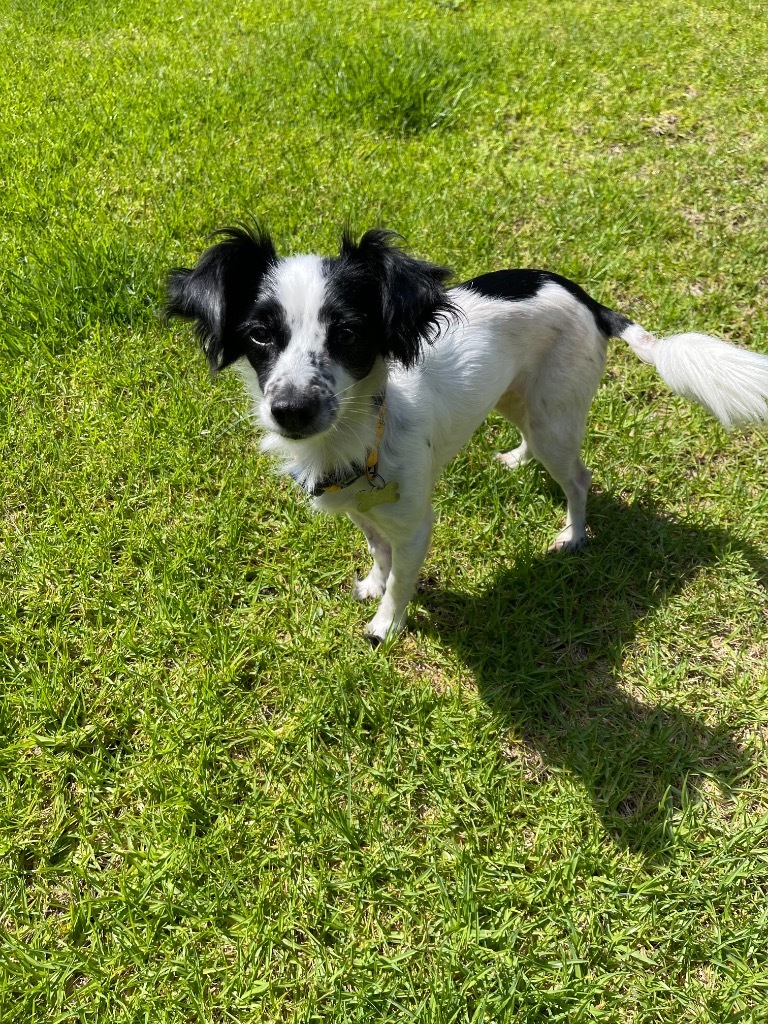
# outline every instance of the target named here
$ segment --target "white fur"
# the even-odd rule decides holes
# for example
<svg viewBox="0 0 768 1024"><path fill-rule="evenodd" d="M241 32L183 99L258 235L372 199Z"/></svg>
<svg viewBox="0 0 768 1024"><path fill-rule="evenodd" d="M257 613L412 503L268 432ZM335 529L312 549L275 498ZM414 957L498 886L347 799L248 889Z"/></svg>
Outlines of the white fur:
<svg viewBox="0 0 768 1024"><path fill-rule="evenodd" d="M426 346L422 360L410 370L378 360L370 374L359 382L338 373L339 414L331 428L307 439L291 440L275 432L269 413L269 384L262 395L255 373L244 358L237 364L267 430L262 446L279 457L283 467L309 488L333 470L362 460L375 439L378 413L374 398L386 389L386 427L379 451L379 473L385 481L397 481L401 497L398 503L377 505L363 515L357 510L357 495L366 481L314 498L315 508L331 513L346 513L365 534L374 564L369 574L353 588L357 599L382 598L366 632L378 641L401 630L430 540L433 518L431 495L440 472L494 408L519 427L524 439L516 450L498 456L511 469L536 457L566 492L567 520L552 548L576 547L585 541L585 506L591 475L579 457L589 408L604 368L607 344L588 307L563 286L550 280L534 297L515 301L487 297L464 286L450 291L460 314L445 321L433 345ZM705 406L725 425L768 418L768 358L702 335L686 334L658 340L634 323L620 334L640 358L654 365L671 389ZM306 355L323 342L319 318L324 286L321 261L312 256L281 261L269 286L285 308L293 334L273 373L302 380Z"/></svg>

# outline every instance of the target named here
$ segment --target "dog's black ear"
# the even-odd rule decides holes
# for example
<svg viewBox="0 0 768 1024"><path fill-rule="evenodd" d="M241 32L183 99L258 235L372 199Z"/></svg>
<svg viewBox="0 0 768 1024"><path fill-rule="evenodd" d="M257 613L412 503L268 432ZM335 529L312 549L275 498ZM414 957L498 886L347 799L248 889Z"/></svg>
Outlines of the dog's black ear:
<svg viewBox="0 0 768 1024"><path fill-rule="evenodd" d="M397 360L407 367L417 363L424 345L432 342L437 335L441 321L456 314L457 310L446 291L445 283L453 273L447 268L414 258L399 248L396 242L400 237L395 232L375 228L364 234L358 244L346 233L343 237L340 256L361 271L368 285L377 291L383 338L383 355Z"/></svg>
<svg viewBox="0 0 768 1024"><path fill-rule="evenodd" d="M219 232L225 239L204 252L194 267L173 270L169 275L166 315L193 320L212 371L221 370L245 354L245 340L241 328L257 294L261 282L269 267L277 262L277 254L269 235L258 227L254 229L237 227Z"/></svg>

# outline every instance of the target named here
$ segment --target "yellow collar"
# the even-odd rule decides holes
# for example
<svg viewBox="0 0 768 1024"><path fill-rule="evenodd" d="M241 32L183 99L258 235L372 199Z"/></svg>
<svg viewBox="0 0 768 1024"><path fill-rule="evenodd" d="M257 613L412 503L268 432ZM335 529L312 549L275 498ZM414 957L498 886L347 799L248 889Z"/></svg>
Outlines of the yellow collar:
<svg viewBox="0 0 768 1024"><path fill-rule="evenodd" d="M318 496L324 493L337 492L342 490L356 482L363 475L372 488L380 488L384 487L384 482L378 473L379 451L385 428L386 406L386 400L382 397L377 420L374 446L368 450L364 464L354 463L347 472L340 476L338 473L317 483L309 492L314 496Z"/></svg>

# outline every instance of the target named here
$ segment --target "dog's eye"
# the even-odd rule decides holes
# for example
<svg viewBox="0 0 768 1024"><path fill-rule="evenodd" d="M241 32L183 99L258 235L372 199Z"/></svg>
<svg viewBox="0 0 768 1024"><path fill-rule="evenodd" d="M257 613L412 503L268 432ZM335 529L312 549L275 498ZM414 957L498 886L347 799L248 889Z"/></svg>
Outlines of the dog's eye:
<svg viewBox="0 0 768 1024"><path fill-rule="evenodd" d="M353 343L357 336L355 331L351 327L338 326L333 329L332 336L334 342L343 345L348 345Z"/></svg>
<svg viewBox="0 0 768 1024"><path fill-rule="evenodd" d="M268 329L263 326L260 325L251 327L248 333L249 340L255 345L262 348L269 347L272 342L272 338Z"/></svg>

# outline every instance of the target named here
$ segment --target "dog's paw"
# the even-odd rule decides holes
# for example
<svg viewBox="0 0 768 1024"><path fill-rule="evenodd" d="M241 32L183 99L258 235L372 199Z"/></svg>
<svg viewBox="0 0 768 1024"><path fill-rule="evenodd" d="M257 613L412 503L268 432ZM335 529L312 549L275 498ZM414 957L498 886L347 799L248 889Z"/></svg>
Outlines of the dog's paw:
<svg viewBox="0 0 768 1024"><path fill-rule="evenodd" d="M587 542L587 538L585 534L574 535L571 527L567 527L559 533L552 544L547 548L548 553L559 552L575 552L583 548Z"/></svg>
<svg viewBox="0 0 768 1024"><path fill-rule="evenodd" d="M364 601L380 597L383 595L385 588L385 583L377 576L372 572L365 578L361 580L357 579L354 582L352 588L352 595L355 600Z"/></svg>
<svg viewBox="0 0 768 1024"><path fill-rule="evenodd" d="M399 620L394 620L381 616L378 614L366 625L365 634L366 638L373 646L377 646L386 640L390 640L397 636L403 629L405 625L406 617L404 613Z"/></svg>
<svg viewBox="0 0 768 1024"><path fill-rule="evenodd" d="M517 449L504 453L500 452L496 454L496 459L510 470L515 470L521 467L531 460L526 445L520 445Z"/></svg>

